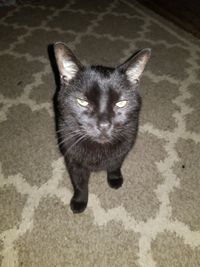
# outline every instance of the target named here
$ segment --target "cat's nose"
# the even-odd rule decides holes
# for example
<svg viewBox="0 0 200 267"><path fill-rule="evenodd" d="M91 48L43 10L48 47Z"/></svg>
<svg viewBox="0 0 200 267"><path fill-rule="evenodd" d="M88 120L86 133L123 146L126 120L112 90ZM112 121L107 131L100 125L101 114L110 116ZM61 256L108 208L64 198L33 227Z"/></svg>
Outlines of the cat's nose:
<svg viewBox="0 0 200 267"><path fill-rule="evenodd" d="M98 127L100 131L105 131L109 130L110 126L110 123L107 121L102 121L101 123L100 121Z"/></svg>

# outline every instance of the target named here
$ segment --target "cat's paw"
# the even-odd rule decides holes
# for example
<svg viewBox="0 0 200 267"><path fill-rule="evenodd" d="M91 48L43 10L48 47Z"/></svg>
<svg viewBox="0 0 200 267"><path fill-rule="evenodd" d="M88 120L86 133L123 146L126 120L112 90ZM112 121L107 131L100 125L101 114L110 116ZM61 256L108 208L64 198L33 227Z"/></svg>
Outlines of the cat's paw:
<svg viewBox="0 0 200 267"><path fill-rule="evenodd" d="M122 186L123 182L123 177L121 176L117 177L115 176L109 175L107 180L110 187L116 189L120 188Z"/></svg>
<svg viewBox="0 0 200 267"><path fill-rule="evenodd" d="M86 202L82 202L78 201L73 198L72 199L70 203L71 211L72 209L73 213L79 213L83 212L86 208L87 207L87 203Z"/></svg>

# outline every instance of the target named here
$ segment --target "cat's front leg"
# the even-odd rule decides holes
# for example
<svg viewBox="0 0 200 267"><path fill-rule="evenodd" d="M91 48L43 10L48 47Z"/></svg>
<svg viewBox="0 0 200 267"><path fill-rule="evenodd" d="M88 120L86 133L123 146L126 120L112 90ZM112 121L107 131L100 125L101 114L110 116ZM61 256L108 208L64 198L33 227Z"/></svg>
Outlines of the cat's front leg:
<svg viewBox="0 0 200 267"><path fill-rule="evenodd" d="M120 167L116 169L111 171L107 171L107 179L108 183L110 186L111 187L115 189L117 189L122 186L123 182L123 177L121 173L121 169Z"/></svg>
<svg viewBox="0 0 200 267"><path fill-rule="evenodd" d="M71 163L68 167L69 172L74 189L74 194L71 200L70 204L71 208L74 213L79 213L84 211L87 206L88 200L88 185L90 173L87 169L75 163Z"/></svg>

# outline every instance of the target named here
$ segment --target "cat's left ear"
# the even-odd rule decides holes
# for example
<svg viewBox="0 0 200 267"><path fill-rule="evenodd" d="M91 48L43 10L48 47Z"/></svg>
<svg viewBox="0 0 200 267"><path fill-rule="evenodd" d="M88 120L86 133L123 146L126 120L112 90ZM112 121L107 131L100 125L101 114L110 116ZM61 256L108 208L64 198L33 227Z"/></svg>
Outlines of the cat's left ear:
<svg viewBox="0 0 200 267"><path fill-rule="evenodd" d="M145 67L151 55L151 50L150 48L146 48L141 50L125 62L117 67L118 69L126 74L128 79L131 83L136 84L138 83L141 77Z"/></svg>
<svg viewBox="0 0 200 267"><path fill-rule="evenodd" d="M54 44L54 51L57 64L60 75L61 81L67 83L74 78L79 70L83 67L82 65L72 52L65 44L61 42L58 42Z"/></svg>

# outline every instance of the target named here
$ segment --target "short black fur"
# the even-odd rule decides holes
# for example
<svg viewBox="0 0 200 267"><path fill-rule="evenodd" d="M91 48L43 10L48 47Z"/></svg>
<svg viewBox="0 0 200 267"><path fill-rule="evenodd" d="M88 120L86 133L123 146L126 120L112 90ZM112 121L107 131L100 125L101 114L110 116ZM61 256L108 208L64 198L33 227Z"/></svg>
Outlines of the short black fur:
<svg viewBox="0 0 200 267"><path fill-rule="evenodd" d="M138 81L150 56L150 50L146 49L142 51L125 63L115 68L99 66L93 66L85 67L77 60L69 48L66 47L64 43L59 42L54 45L55 55L60 75L60 89L58 93L57 104L59 114L57 123L58 127L57 131L60 148L64 156L74 189L74 194L71 203L71 208L74 213L82 212L86 208L88 200L88 185L90 173L94 171L104 170L107 171L107 176L108 184L113 188L117 189L123 184L123 177L121 173L121 167L126 156L133 146L136 139L138 128L138 121L141 104L141 98L138 91Z"/></svg>

